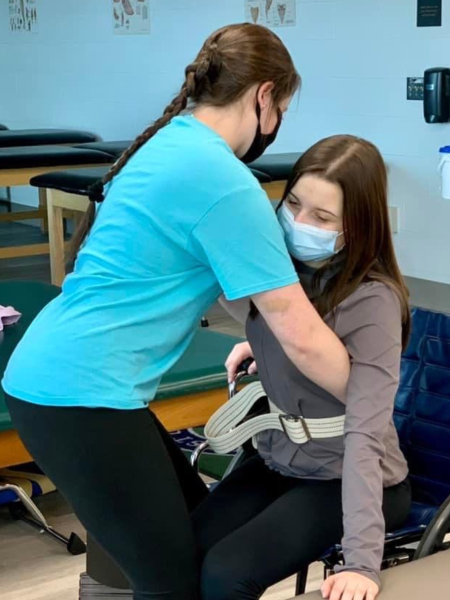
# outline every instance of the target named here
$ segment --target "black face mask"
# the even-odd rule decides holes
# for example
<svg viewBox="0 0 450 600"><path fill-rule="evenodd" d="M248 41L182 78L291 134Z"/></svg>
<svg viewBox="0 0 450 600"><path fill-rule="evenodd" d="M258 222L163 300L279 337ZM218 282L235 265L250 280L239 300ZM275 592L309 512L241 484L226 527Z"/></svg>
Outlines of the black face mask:
<svg viewBox="0 0 450 600"><path fill-rule="evenodd" d="M257 101L256 108L256 113L258 120L258 124L254 140L253 140L252 144L246 153L241 159L246 164L250 164L256 160L264 153L268 146L274 142L282 122L282 112L280 108L277 109L278 119L277 123L272 133L268 134L262 134L260 121L261 115L261 109Z"/></svg>

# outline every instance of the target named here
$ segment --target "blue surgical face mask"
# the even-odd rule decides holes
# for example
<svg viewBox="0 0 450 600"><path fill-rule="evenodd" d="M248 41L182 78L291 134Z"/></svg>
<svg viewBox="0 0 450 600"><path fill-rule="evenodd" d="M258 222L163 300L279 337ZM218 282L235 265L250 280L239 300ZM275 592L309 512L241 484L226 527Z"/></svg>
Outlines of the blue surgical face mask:
<svg viewBox="0 0 450 600"><path fill-rule="evenodd" d="M323 261L329 259L340 251L335 249L337 238L343 234L336 231L330 231L313 226L295 222L295 218L284 201L278 212L278 218L284 232L286 244L291 256L302 262L308 262Z"/></svg>

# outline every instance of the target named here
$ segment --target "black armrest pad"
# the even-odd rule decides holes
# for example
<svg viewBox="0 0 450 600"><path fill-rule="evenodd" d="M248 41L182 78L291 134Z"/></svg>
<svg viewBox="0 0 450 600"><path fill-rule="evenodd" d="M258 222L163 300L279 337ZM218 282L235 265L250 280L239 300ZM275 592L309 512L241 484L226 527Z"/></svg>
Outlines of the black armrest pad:
<svg viewBox="0 0 450 600"><path fill-rule="evenodd" d="M74 165L81 165L112 163L112 159L111 155L96 151L79 149L67 146L47 146L30 146L22 147L0 148L0 169L16 169L38 167Z"/></svg>
<svg viewBox="0 0 450 600"><path fill-rule="evenodd" d="M20 146L30 146L58 144L77 144L85 142L95 142L98 138L94 134L87 132L53 129L32 129L28 130L8 130L0 131L0 148Z"/></svg>
<svg viewBox="0 0 450 600"><path fill-rule="evenodd" d="M114 141L106 142L98 141L98 142L82 144L76 145L75 147L84 149L88 149L100 151L112 155L116 159L120 157L123 152L134 142L130 141Z"/></svg>
<svg viewBox="0 0 450 600"><path fill-rule="evenodd" d="M83 195L88 195L88 190L91 185L97 181L103 178L108 171L110 167L100 167L60 171L48 173L34 177L30 181L30 185L37 187L61 190L69 193Z"/></svg>
<svg viewBox="0 0 450 600"><path fill-rule="evenodd" d="M267 174L253 168L251 168L251 170L253 174L258 180L261 184L270 183L273 179Z"/></svg>
<svg viewBox="0 0 450 600"><path fill-rule="evenodd" d="M292 170L302 153L283 153L281 154L268 154L263 156L253 163L249 165L252 170L255 169L269 175L273 181L287 180Z"/></svg>

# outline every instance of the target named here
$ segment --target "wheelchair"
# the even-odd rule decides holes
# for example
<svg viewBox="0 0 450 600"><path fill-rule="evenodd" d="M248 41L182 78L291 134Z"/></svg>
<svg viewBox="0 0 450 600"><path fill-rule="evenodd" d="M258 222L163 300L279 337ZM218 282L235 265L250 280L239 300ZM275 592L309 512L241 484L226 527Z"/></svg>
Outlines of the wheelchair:
<svg viewBox="0 0 450 600"><path fill-rule="evenodd" d="M450 548L450 542L443 541L450 528L450 316L422 309L414 309L412 313L412 334L409 344L402 357L400 383L394 409L394 419L403 452L408 463L412 492L412 505L408 519L401 529L386 533L382 567L382 571ZM333 574L337 565L344 562L341 545L336 545L329 549L320 559L324 567L324 579ZM247 442L236 454L225 473L224 478L255 451ZM229 386L229 398L233 397L239 384L246 378L249 363L244 362L240 367L235 381ZM297 596L305 593L309 564L297 574L296 591ZM208 442L204 441L191 456L191 465L197 469L200 456L208 448Z"/></svg>

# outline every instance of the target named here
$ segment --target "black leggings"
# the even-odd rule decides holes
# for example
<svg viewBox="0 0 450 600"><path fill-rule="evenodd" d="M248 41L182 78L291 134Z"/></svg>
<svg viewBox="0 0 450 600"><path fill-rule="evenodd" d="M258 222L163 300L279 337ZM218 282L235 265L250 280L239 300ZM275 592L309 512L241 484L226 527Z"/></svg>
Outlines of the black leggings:
<svg viewBox="0 0 450 600"><path fill-rule="evenodd" d="M208 495L207 488L191 467L181 451L153 414L146 409L125 411L104 409L44 407L20 401L9 397L7 401L14 424L31 455L72 506L78 517L89 533L117 563L131 583L135 600L196 600L199 596L198 588L199 574L193 534L189 513Z"/></svg>
<svg viewBox="0 0 450 600"><path fill-rule="evenodd" d="M318 481L297 479L283 476L267 468L260 456L255 456L229 475L193 513L194 530L203 562L201 578L202 600L257 600L268 587L294 574L306 565L318 560L327 549L341 540L343 533L343 519L341 497L341 480ZM393 530L401 526L409 513L411 497L409 483L406 481L398 485L385 489L383 509L387 530Z"/></svg>

